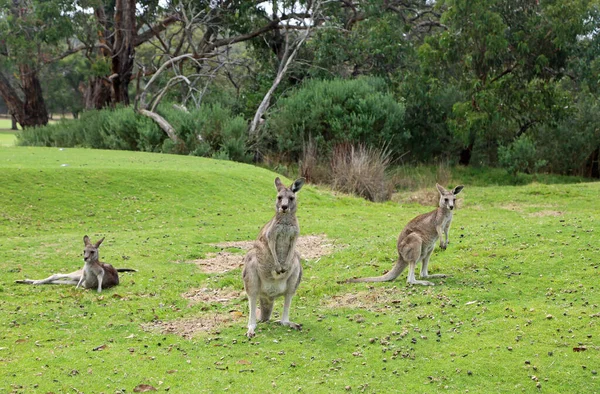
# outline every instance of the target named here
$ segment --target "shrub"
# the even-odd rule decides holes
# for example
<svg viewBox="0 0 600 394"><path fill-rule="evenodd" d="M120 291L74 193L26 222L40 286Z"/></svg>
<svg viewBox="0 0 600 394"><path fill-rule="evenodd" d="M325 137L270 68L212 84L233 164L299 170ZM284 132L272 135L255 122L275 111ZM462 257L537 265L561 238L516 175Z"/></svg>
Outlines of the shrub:
<svg viewBox="0 0 600 394"><path fill-rule="evenodd" d="M542 167L546 164L546 160L539 160L537 154L535 144L529 136L523 134L508 146L500 146L498 149L498 154L500 165L508 170L508 172L514 176L519 172L529 173L528 174L537 172Z"/></svg>
<svg viewBox="0 0 600 394"><path fill-rule="evenodd" d="M400 152L409 135L404 129L404 106L396 101L388 91L384 80L376 78L361 78L353 80L310 80L294 91L288 96L279 100L273 112L266 121L265 125L269 138L267 149L285 152L292 161L298 160L302 152L303 142L312 136L319 148L319 153L325 155L331 151L335 145L346 142L363 144L367 146L379 146L385 142L394 152Z"/></svg>
<svg viewBox="0 0 600 394"><path fill-rule="evenodd" d="M159 108L159 113L169 121L176 131L177 136L183 141L183 147L177 147L173 144L168 144L167 148L181 150L173 153L185 153L200 156L212 157L220 159L248 162L252 160L252 155L248 153L246 136L247 122L242 116L234 116L229 109L223 107L219 104L202 106L197 109L187 112L166 105Z"/></svg>
<svg viewBox="0 0 600 394"><path fill-rule="evenodd" d="M163 105L158 111L174 128L181 142L177 144L170 140L154 121L147 117L137 114L131 107L119 107L115 109L96 110L83 112L79 120L67 120L44 127L24 130L19 137L18 143L22 145L71 147L78 146L102 149L129 150L183 154L188 154L246 162L250 162L253 156L247 152L246 139L247 121L242 117L233 115L229 110L217 105L203 106L196 110L189 112L176 109L169 105Z"/></svg>

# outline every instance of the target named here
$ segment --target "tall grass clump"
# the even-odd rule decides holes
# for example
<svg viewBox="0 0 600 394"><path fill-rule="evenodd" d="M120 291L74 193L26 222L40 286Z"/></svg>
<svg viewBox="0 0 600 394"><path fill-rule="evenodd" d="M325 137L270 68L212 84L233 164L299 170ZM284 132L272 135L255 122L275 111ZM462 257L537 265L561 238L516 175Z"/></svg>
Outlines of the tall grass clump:
<svg viewBox="0 0 600 394"><path fill-rule="evenodd" d="M393 97L383 79L375 78L361 78L350 80L310 80L284 98L279 100L266 122L267 144L266 150L285 152L291 162L298 160L302 154L303 141L313 138L318 147L319 155L326 155L333 151L334 146L341 143L363 144L367 146L379 146L384 142L393 152L400 152L404 150L403 146L409 138L409 134L404 127L404 105Z"/></svg>
<svg viewBox="0 0 600 394"><path fill-rule="evenodd" d="M355 194L371 201L378 202L389 200L393 192L393 185L386 179L386 171L390 164L390 151L384 148L369 147L363 144L354 145L347 143L335 145L331 158L331 185L334 190Z"/></svg>

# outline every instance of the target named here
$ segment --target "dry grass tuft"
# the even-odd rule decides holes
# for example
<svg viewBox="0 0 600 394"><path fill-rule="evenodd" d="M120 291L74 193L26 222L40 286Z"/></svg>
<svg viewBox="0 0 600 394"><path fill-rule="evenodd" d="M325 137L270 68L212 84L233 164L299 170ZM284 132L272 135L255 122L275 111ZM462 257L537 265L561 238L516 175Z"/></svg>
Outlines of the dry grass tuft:
<svg viewBox="0 0 600 394"><path fill-rule="evenodd" d="M332 189L347 193L353 193L371 201L379 202L389 200L393 192L393 186L386 177L386 173L391 161L389 150L370 147L360 144L356 146L347 143L336 145L332 154L331 161L331 167Z"/></svg>

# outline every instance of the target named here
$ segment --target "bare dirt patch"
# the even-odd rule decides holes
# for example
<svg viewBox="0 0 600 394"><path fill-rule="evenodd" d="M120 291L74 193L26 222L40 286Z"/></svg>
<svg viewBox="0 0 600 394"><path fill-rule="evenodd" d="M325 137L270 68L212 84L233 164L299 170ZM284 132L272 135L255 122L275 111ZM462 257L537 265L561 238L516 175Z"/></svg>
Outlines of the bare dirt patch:
<svg viewBox="0 0 600 394"><path fill-rule="evenodd" d="M193 318L180 319L172 321L163 322L163 321L151 323L143 324L142 328L147 331L159 332L166 334L175 334L183 337L189 339L200 333L211 333L223 328L237 324L243 319L243 314L238 311L233 311L226 314L208 314L204 316Z"/></svg>
<svg viewBox="0 0 600 394"><path fill-rule="evenodd" d="M402 304L408 302L408 295L405 290L401 290L396 287L388 288L378 287L374 287L368 290L364 290L338 295L334 295L324 299L321 303L324 306L330 308L357 308L364 309L369 311L378 312L392 308L394 304Z"/></svg>
<svg viewBox="0 0 600 394"><path fill-rule="evenodd" d="M561 216L565 213L548 208L556 207L550 204L539 205L529 204L510 203L499 206L500 208L516 212L523 213L527 209L544 209L541 211L529 214L529 216Z"/></svg>
<svg viewBox="0 0 600 394"><path fill-rule="evenodd" d="M232 300L237 299L241 296L241 291L230 289L218 289L202 288L200 289L193 289L183 294L182 293L182 297L189 300L190 304L203 303L227 303Z"/></svg>
<svg viewBox="0 0 600 394"><path fill-rule="evenodd" d="M219 253L209 253L205 259L199 259L191 262L197 264L202 271L208 273L223 273L243 266L243 257L245 252L252 247L254 241L239 241L235 242L225 242L214 245L222 249ZM303 260L313 260L325 255L330 254L334 249L334 243L323 235L309 235L299 237L297 244L297 248ZM238 249L243 253L235 253L224 250L233 248Z"/></svg>
<svg viewBox="0 0 600 394"><path fill-rule="evenodd" d="M523 212L523 211L525 207L523 204L512 203L508 203L510 204L506 204L499 207L506 210L507 210L519 212Z"/></svg>
<svg viewBox="0 0 600 394"><path fill-rule="evenodd" d="M544 210L538 212L532 213L528 216L537 217L542 217L551 216L556 217L563 216L565 212L550 210Z"/></svg>
<svg viewBox="0 0 600 394"><path fill-rule="evenodd" d="M397 193L392 196L392 201L399 203L417 203L424 206L437 207L439 199L439 194L436 190L422 189L408 192Z"/></svg>

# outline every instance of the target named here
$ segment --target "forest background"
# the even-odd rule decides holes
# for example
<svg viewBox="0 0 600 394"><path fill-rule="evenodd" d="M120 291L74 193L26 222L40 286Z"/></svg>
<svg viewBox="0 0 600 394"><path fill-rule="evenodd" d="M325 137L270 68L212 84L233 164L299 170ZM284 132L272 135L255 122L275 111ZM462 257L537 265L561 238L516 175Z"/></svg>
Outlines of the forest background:
<svg viewBox="0 0 600 394"><path fill-rule="evenodd" d="M312 181L347 188L372 200L386 200L400 183L390 179L388 167L393 164L462 165L506 168L511 175L543 173L599 177L600 115L598 104L600 65L599 2L595 0L451 0L227 1L167 0L136 1L126 0L0 0L0 112L7 112L23 130L17 137L20 145L71 146L185 154L264 164L292 177L299 173ZM370 184L354 185L356 179L338 179L360 165ZM50 118L70 118L49 124Z"/></svg>

